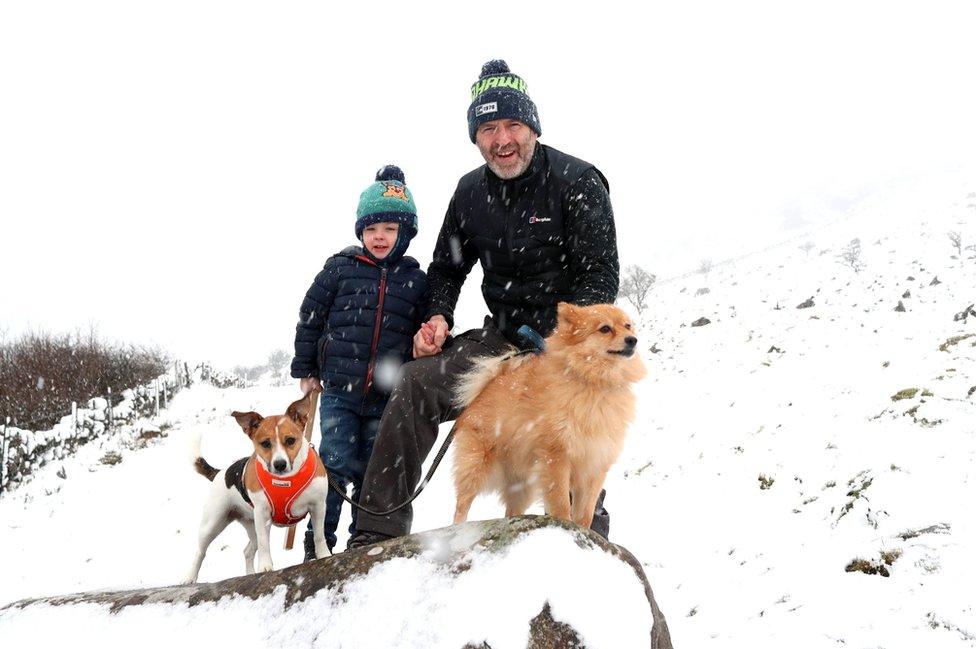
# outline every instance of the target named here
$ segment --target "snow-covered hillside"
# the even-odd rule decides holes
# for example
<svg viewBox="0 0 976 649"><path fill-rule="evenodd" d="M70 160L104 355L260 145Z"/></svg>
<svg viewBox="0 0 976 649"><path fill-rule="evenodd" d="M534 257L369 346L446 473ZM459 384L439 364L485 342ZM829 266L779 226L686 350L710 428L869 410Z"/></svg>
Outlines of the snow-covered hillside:
<svg viewBox="0 0 976 649"><path fill-rule="evenodd" d="M860 647L971 646L976 639L976 616L969 593L976 522L971 505L976 438L976 313L956 322L954 316L976 301L976 258L956 259L947 232L960 232L964 245L976 243L976 184L953 180L912 186L870 202L846 220L771 251L654 288L643 341L661 350L650 357L651 376L642 390L640 423L610 493L623 494L627 505L617 505L616 540L632 548L643 559L678 646L769 647ZM863 269L856 273L836 258L855 237L861 240ZM857 558L885 568L890 577L844 571ZM808 253L799 248L808 240L815 245ZM811 308L796 308L812 297ZM703 316L710 324L692 327Z"/></svg>
<svg viewBox="0 0 976 649"><path fill-rule="evenodd" d="M971 250L956 260L947 232L959 232L964 246L976 243L976 184L957 178L886 194L842 220L782 246L654 287L639 339L651 374L639 387L640 412L625 451L608 482L611 537L642 560L677 647L964 647L976 644L976 618L968 585L976 575L968 551L976 545L976 518L970 505L976 443L976 314L953 319L976 300L976 261ZM168 436L143 449L110 448L116 441L104 439L83 448L73 459L44 468L34 480L0 498L0 553L8 559L0 585L0 605L20 598L95 589L116 589L177 583L188 565L207 482L191 471L189 456L194 436L202 435L203 456L219 468L250 452L250 444L228 413L234 409L276 414L298 395L297 386L218 389L201 383L180 393L160 418ZM215 580L242 574L245 533L233 525L211 545L200 580ZM414 530L442 527L452 520L453 496L448 472L442 468L416 506ZM302 550L282 551L281 530L271 540L277 567L300 562ZM854 238L860 239L862 268L858 273L837 258ZM487 499L477 502L471 518L498 517L501 507ZM113 467L98 463L107 450L118 450L123 460ZM480 313L460 313L458 327L477 326ZM846 570L856 560L887 575Z"/></svg>

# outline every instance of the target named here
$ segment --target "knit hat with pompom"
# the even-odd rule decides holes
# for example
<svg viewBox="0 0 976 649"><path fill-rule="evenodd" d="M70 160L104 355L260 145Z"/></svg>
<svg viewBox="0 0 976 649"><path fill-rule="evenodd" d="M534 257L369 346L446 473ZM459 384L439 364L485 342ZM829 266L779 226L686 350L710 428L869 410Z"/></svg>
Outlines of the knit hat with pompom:
<svg viewBox="0 0 976 649"><path fill-rule="evenodd" d="M411 232L411 238L417 233L417 217L416 208L412 195L407 188L403 171L395 165L386 165L377 172L375 181L362 192L359 200L355 230L357 238L362 239L363 228L373 224L383 222L396 222Z"/></svg>
<svg viewBox="0 0 976 649"><path fill-rule="evenodd" d="M397 241L393 249L385 259L389 264L398 259L405 253L411 239L417 234L418 228L416 208L412 195L407 188L403 171L395 165L386 165L377 172L375 182L368 186L361 194L358 205L355 232L358 239L363 241L363 230L370 225L383 222L394 222L400 225Z"/></svg>
<svg viewBox="0 0 976 649"><path fill-rule="evenodd" d="M471 102L467 114L469 133L472 142L476 142L476 132L479 125L485 122L501 119L516 119L526 124L532 131L541 136L541 129L537 108L527 93L527 86L521 77L512 73L504 60L490 60L483 65L480 76L471 89Z"/></svg>

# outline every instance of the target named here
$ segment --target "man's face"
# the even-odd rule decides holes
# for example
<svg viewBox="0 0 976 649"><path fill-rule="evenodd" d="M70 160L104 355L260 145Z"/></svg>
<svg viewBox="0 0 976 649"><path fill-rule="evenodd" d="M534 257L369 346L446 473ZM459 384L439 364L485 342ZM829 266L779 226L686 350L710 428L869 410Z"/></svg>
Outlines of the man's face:
<svg viewBox="0 0 976 649"><path fill-rule="evenodd" d="M538 136L525 123L512 119L501 119L482 123L476 130L476 143L489 168L501 179L510 179L519 176L527 169L531 161Z"/></svg>

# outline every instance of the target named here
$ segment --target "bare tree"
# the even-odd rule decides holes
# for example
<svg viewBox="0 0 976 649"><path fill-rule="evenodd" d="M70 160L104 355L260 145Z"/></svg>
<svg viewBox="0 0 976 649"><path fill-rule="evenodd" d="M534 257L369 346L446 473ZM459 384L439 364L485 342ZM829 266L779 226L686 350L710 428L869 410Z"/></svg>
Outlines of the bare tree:
<svg viewBox="0 0 976 649"><path fill-rule="evenodd" d="M269 355L268 362L268 367L276 372L280 372L288 365L291 360L291 355L283 349L276 349Z"/></svg>
<svg viewBox="0 0 976 649"><path fill-rule="evenodd" d="M948 231L948 237L953 247L957 250L957 254L960 259L962 258L962 250L963 250L961 233L958 231Z"/></svg>
<svg viewBox="0 0 976 649"><path fill-rule="evenodd" d="M809 256L810 251L816 246L812 241L808 241L799 247L799 249L805 252Z"/></svg>
<svg viewBox="0 0 976 649"><path fill-rule="evenodd" d="M642 315L643 309L647 307L646 297L656 280L656 276L648 272L638 265L630 265L625 269L618 293L618 298L625 298L637 311L639 316Z"/></svg>
<svg viewBox="0 0 976 649"><path fill-rule="evenodd" d="M859 238L854 238L848 245L838 256L839 262L849 266L856 273L863 269L864 265L860 258L861 252L861 243Z"/></svg>
<svg viewBox="0 0 976 649"><path fill-rule="evenodd" d="M705 259L701 260L698 270L699 273L705 276L707 282L707 277L713 267L712 259Z"/></svg>

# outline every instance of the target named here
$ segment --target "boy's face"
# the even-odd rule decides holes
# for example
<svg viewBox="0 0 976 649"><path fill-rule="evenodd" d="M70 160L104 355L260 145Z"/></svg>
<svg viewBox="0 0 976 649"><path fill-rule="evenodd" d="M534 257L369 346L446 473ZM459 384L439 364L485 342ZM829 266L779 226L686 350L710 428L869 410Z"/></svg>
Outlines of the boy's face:
<svg viewBox="0 0 976 649"><path fill-rule="evenodd" d="M398 237L399 224L391 222L382 222L366 226L363 231L363 243L367 250L377 259L382 259L386 257L392 249Z"/></svg>

